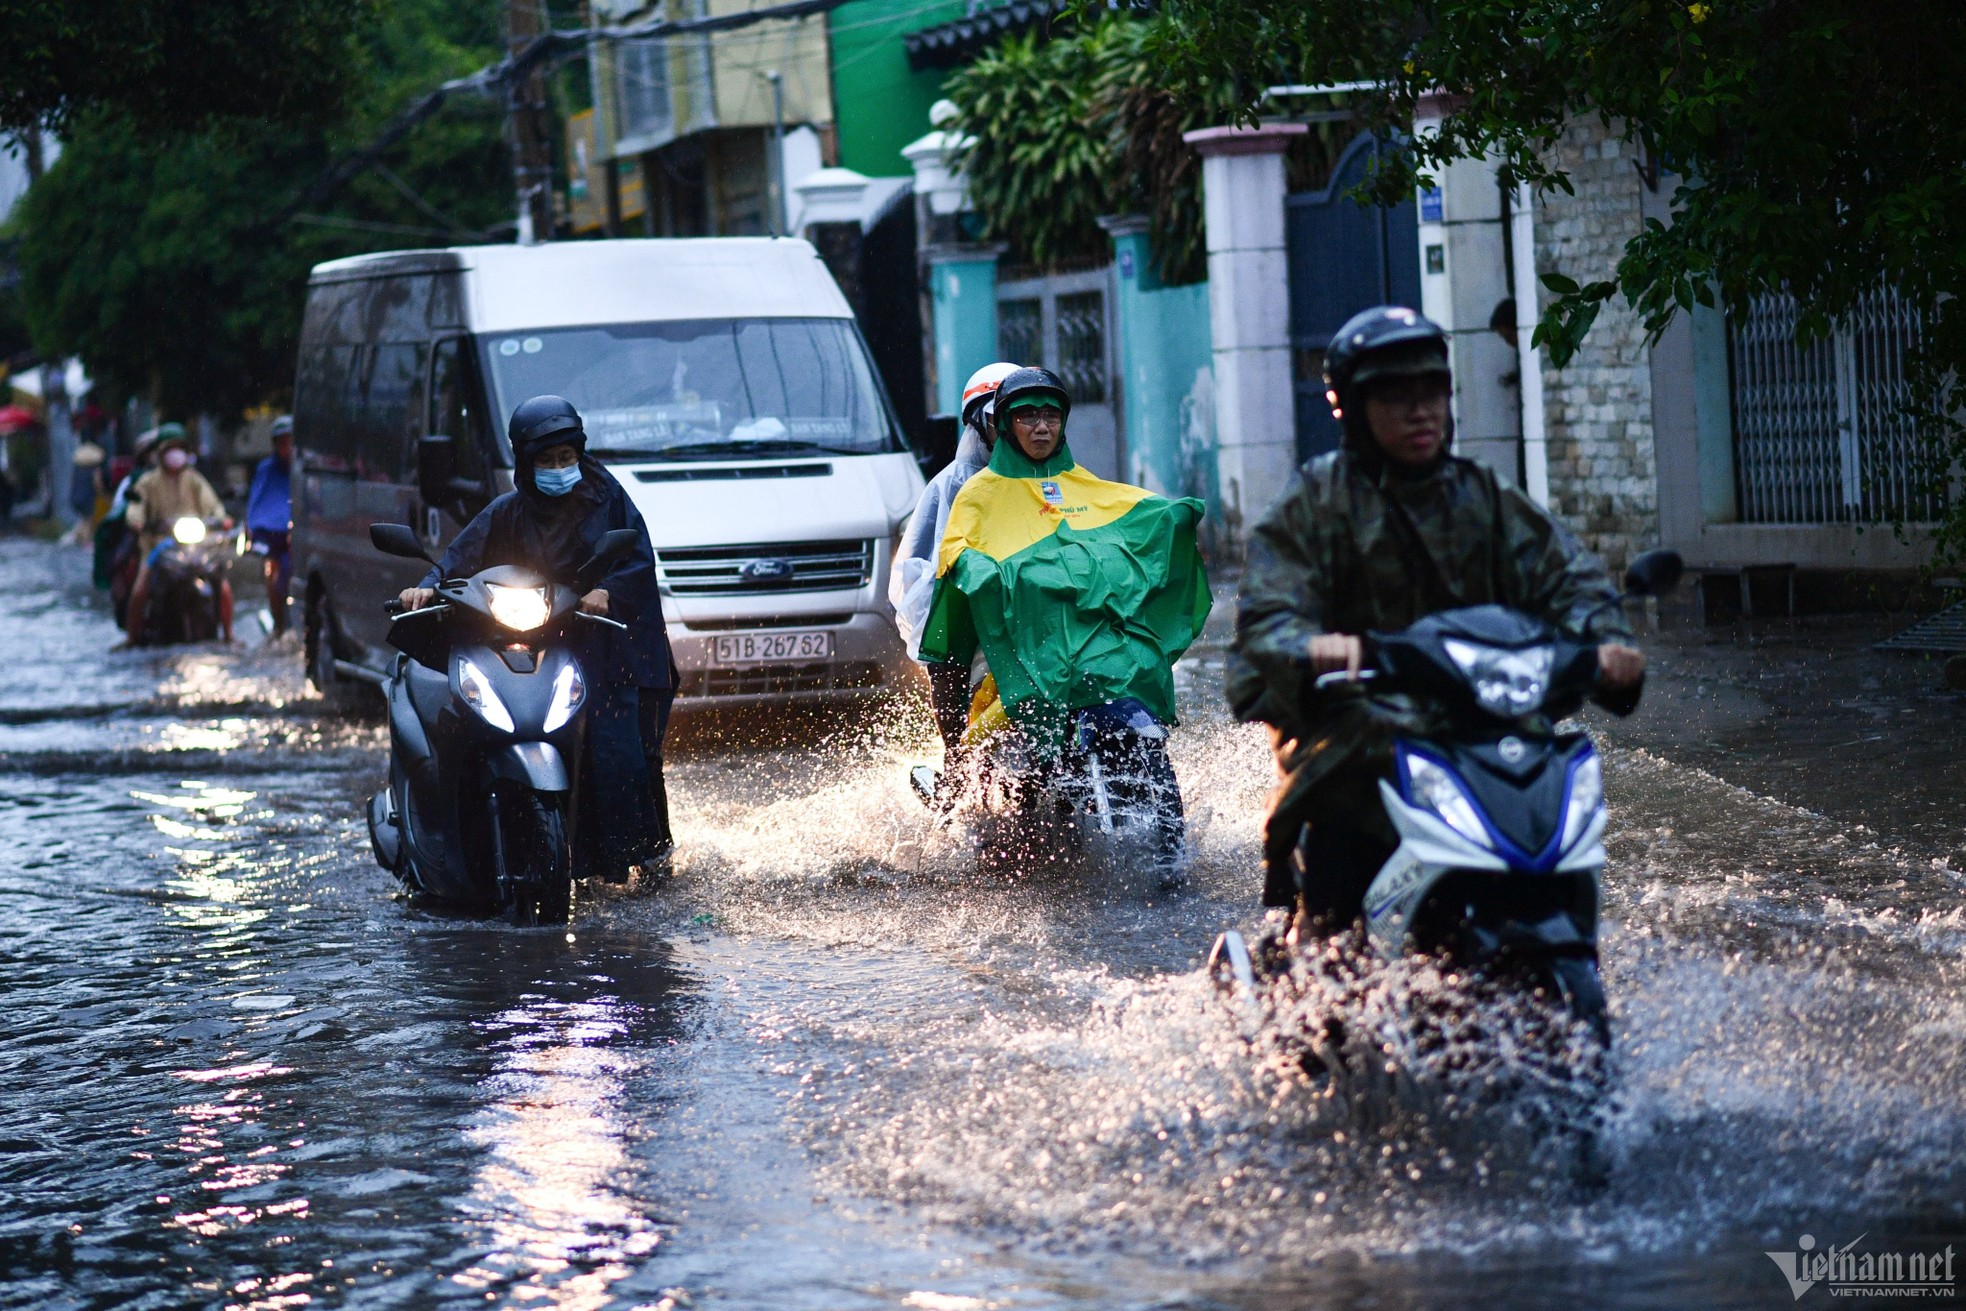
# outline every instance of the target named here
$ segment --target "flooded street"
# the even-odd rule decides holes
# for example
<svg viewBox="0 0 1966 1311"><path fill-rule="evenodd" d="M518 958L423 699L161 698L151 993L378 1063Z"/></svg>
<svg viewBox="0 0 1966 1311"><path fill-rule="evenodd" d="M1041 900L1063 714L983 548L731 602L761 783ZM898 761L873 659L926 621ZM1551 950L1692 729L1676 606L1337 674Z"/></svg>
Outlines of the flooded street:
<svg viewBox="0 0 1966 1311"><path fill-rule="evenodd" d="M1728 762L1746 748L1677 747L1642 721L1607 736L1612 825L1603 950L1617 1046L1603 1117L1609 1181L1586 1186L1526 1132L1536 1107L1502 1100L1465 1115L1426 1093L1438 1073L1389 1035L1383 1053L1418 1093L1371 1112L1319 1094L1221 1002L1198 968L1219 929L1258 926L1257 834L1271 771L1262 735L1226 720L1216 651L1183 666L1186 721L1173 746L1200 858L1192 889L1172 898L1065 865L981 876L967 840L932 827L905 780L931 739L925 719L819 732L766 748L686 725L670 766L680 853L672 883L584 899L567 931L521 931L412 913L371 858L360 806L384 767L382 726L322 714L291 647L123 652L79 551L0 540L0 625L11 666L0 704L0 1307L393 1307L864 1308L1776 1307L1796 1302L1767 1253L1864 1239L1867 1251L1966 1247L1966 878L1944 853L1961 849L1961 795L1939 796L1893 833L1894 809L1811 805ZM1361 1028L1395 1021L1432 983L1423 970L1388 970L1360 986ZM1812 784L1826 792L1899 788L1889 753ZM1924 734L1966 743L1966 700L1926 704ZM1478 1077L1514 1077L1505 1051Z"/></svg>

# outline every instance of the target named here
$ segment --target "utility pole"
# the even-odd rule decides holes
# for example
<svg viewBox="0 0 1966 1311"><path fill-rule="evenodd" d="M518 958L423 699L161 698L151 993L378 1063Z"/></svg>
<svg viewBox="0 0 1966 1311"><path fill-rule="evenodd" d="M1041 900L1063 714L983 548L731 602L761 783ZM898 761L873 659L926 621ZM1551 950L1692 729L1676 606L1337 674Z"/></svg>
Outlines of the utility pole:
<svg viewBox="0 0 1966 1311"><path fill-rule="evenodd" d="M774 236L787 235L786 229L789 212L789 197L785 194L784 127L783 81L781 73L774 69L763 74L770 84L773 110L773 135L768 168L767 193L767 205L772 211L770 215L770 233Z"/></svg>
<svg viewBox="0 0 1966 1311"><path fill-rule="evenodd" d="M551 152L548 137L544 73L537 69L508 85L508 115L517 202L519 244L550 240L553 234ZM508 51L515 56L543 32L541 0L506 0L505 8Z"/></svg>

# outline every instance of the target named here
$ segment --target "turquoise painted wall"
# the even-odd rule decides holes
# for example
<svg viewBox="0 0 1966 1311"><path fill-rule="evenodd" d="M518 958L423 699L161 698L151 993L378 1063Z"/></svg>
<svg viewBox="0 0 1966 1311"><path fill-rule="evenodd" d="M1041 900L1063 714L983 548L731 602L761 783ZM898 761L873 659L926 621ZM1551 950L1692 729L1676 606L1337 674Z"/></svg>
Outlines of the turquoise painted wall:
<svg viewBox="0 0 1966 1311"><path fill-rule="evenodd" d="M1113 236L1118 289L1115 307L1123 394L1123 423L1131 477L1162 495L1202 497L1212 507L1217 504L1217 473L1211 333L1207 282L1167 288L1154 276L1148 234L1121 223Z"/></svg>
<svg viewBox="0 0 1966 1311"><path fill-rule="evenodd" d="M962 387L972 372L997 358L996 256L990 252L968 257L937 257L931 264L930 284L935 348L937 412L945 414L959 413Z"/></svg>

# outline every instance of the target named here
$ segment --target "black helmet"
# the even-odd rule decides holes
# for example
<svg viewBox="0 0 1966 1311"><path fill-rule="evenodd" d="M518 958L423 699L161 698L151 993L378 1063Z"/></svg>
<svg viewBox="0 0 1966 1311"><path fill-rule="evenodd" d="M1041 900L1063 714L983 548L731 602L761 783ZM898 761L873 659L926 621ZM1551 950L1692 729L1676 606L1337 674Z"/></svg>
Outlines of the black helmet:
<svg viewBox="0 0 1966 1311"><path fill-rule="evenodd" d="M1064 417L1069 418L1071 400L1062 381L1057 375L1042 367L1026 366L1018 369L1004 377L997 387L994 398L994 416L1004 420L1020 396L1029 402L1041 399L1056 404Z"/></svg>
<svg viewBox="0 0 1966 1311"><path fill-rule="evenodd" d="M1325 350L1324 378L1333 414L1352 431L1348 416L1361 420L1359 386L1376 378L1450 373L1447 332L1417 312L1401 306L1380 306L1355 315L1338 330Z"/></svg>
<svg viewBox="0 0 1966 1311"><path fill-rule="evenodd" d="M560 396L547 394L533 397L514 408L508 424L508 436L516 462L523 466L542 448L552 445L571 445L579 452L584 452L586 443L583 421L573 404Z"/></svg>

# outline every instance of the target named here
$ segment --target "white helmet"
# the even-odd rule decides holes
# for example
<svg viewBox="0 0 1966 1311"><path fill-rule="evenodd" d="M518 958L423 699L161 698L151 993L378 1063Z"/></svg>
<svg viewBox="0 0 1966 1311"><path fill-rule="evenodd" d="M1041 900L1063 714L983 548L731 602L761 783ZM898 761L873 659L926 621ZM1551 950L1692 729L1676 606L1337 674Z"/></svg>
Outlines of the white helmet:
<svg viewBox="0 0 1966 1311"><path fill-rule="evenodd" d="M1020 366L1012 363L996 362L984 366L973 373L964 387L961 403L961 418L966 423L976 422L978 408L993 396L999 383Z"/></svg>

